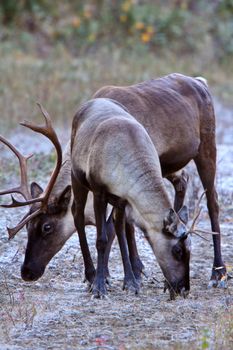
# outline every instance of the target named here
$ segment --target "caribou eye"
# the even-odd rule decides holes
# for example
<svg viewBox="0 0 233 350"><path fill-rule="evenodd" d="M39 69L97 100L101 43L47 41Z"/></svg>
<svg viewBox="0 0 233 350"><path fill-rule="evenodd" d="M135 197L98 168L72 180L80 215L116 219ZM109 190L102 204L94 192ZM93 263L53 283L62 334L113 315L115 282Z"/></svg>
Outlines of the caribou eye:
<svg viewBox="0 0 233 350"><path fill-rule="evenodd" d="M177 245L175 245L174 247L173 245L172 252L175 258L179 261L182 259L183 253L182 248Z"/></svg>
<svg viewBox="0 0 233 350"><path fill-rule="evenodd" d="M46 223L42 225L42 233L46 235L47 234L51 233L53 230L53 225Z"/></svg>

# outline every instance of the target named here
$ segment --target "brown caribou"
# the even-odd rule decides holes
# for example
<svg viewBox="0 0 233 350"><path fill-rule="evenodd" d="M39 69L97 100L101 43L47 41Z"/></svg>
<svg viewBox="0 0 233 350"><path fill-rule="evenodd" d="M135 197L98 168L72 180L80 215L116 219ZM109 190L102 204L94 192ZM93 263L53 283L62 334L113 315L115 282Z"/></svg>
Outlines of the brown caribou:
<svg viewBox="0 0 233 350"><path fill-rule="evenodd" d="M213 232L218 232L218 235L213 234L214 256L211 278L209 286L214 286L227 287L227 274L225 265L222 258L221 249L221 240L219 220L219 209L217 193L215 187L216 161L215 120L215 116L213 103L206 80L201 77L194 78L175 73L156 79L152 79L135 85L123 87L113 86L102 87L94 96L95 98L102 97L113 99L125 106L133 117L144 126L150 137L155 147L159 157L163 176L168 177L175 172L182 168L192 159L194 160L203 186L206 191L207 203L211 226ZM178 209L181 205L185 191L181 191L181 199L177 195L178 203Z"/></svg>
<svg viewBox="0 0 233 350"><path fill-rule="evenodd" d="M151 246L166 279L166 286L169 290L171 299L178 293L186 296L190 288L189 283L189 264L190 254L188 232L186 225L188 221L187 207L182 207L176 214L166 192L157 151L143 126L132 116L128 113L124 106L113 100L104 98L98 98L85 103L76 114L73 121L71 141L72 187L74 196L72 208L75 223L78 233L85 236L84 211L88 192L92 190L94 198L94 208L97 232L96 248L98 253L96 274L92 287L93 296L102 297L107 293L105 282L104 258L108 240L106 220L106 210L109 202L114 208L114 223L121 250L125 276L124 283L133 286L137 292L138 287L132 269L126 248L125 227L125 218L129 225L135 223L143 231Z"/></svg>

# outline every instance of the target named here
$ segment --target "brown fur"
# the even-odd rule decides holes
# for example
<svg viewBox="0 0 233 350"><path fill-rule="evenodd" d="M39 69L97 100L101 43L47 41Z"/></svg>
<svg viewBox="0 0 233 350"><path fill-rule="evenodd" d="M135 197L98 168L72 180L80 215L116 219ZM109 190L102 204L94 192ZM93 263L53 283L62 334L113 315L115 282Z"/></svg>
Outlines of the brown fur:
<svg viewBox="0 0 233 350"><path fill-rule="evenodd" d="M158 79L152 79L135 85L123 87L109 86L102 88L95 93L94 98L98 98L102 97L114 99L124 105L129 111L146 129L156 149L160 162L163 176L169 176L176 171L182 168L192 159L195 161L204 189L206 189L207 202L212 230L220 233L219 220L219 211L217 199L217 195L214 184L216 168L215 117L213 103L206 80L200 77L194 78L175 73ZM227 273L221 255L221 235L213 236L214 248L214 261L211 279L215 285Z"/></svg>

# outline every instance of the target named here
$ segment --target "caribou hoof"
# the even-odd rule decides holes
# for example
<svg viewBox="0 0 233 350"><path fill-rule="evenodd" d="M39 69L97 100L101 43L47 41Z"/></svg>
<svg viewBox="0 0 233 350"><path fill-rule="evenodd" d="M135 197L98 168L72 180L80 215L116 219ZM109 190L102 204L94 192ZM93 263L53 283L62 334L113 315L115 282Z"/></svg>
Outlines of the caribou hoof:
<svg viewBox="0 0 233 350"><path fill-rule="evenodd" d="M107 291L111 291L112 289L112 283L110 279L111 278L106 278L105 276L105 282L107 290Z"/></svg>
<svg viewBox="0 0 233 350"><path fill-rule="evenodd" d="M140 283L142 278L142 274L145 268L143 264L140 259L141 258L137 258L136 260L131 263L132 264L132 268L135 278L140 285Z"/></svg>
<svg viewBox="0 0 233 350"><path fill-rule="evenodd" d="M103 299L107 297L107 291L105 283L102 279L95 279L91 287L90 292L92 293L92 297L94 298Z"/></svg>
<svg viewBox="0 0 233 350"><path fill-rule="evenodd" d="M132 279L126 278L128 279L124 279L123 288L123 290L132 292L136 294L139 294L140 286L140 285L135 278L130 278Z"/></svg>
<svg viewBox="0 0 233 350"><path fill-rule="evenodd" d="M90 270L85 271L85 276L83 281L84 283L87 282L91 285L94 283L95 275L96 275L96 271L94 270Z"/></svg>
<svg viewBox="0 0 233 350"><path fill-rule="evenodd" d="M227 271L225 266L221 267L215 267L212 269L212 273L210 283L209 281L208 287L209 289L213 287L216 288L221 288L226 289L228 286L227 279L228 281L228 276Z"/></svg>

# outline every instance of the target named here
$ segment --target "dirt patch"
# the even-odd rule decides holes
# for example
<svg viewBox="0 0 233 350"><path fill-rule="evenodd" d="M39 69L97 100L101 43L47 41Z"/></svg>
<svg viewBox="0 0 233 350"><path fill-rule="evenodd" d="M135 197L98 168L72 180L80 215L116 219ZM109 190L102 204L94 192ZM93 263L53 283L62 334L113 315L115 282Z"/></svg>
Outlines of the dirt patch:
<svg viewBox="0 0 233 350"><path fill-rule="evenodd" d="M14 223L21 217L21 210L14 213L1 208L0 227L0 349L8 349L115 349L119 350L130 349L191 349L202 348L229 349L230 340L226 344L224 319L233 315L232 281L229 281L229 288L225 290L207 288L212 266L213 254L213 247L211 239L207 242L195 236L192 237L191 292L187 300L178 298L174 301L168 301L168 294L163 294L163 277L149 246L142 234L137 231L137 240L140 254L145 267L142 290L138 296L122 291L123 277L122 265L117 242L114 243L110 258L111 287L106 300L92 299L83 280L83 263L76 233L50 263L43 277L37 282L29 284L22 281L20 277L20 266L23 260L26 242L26 234L24 230L16 236L14 240L8 243L5 228L7 221ZM233 113L218 106L218 171L216 180L221 210L221 225L223 234L222 245L224 259L231 273L233 262L233 251L232 246L233 224L232 215L233 185L232 181L233 161L232 120L229 125L229 117ZM189 164L189 170L192 175L186 200L192 209L196 199L202 190L193 165ZM92 254L96 259L95 242L95 230L89 226L87 231ZM204 202L203 213L200 222L201 227L209 228L209 221ZM0 189L12 179L0 176ZM5 166L9 163L9 159L5 162L1 154ZM31 145L33 140L25 142Z"/></svg>

